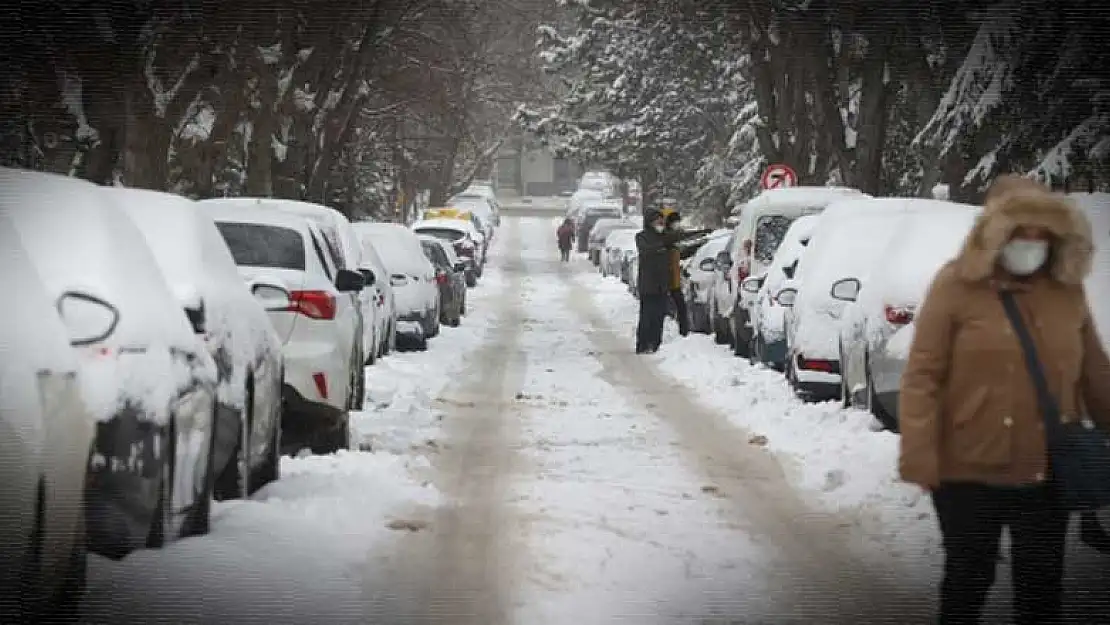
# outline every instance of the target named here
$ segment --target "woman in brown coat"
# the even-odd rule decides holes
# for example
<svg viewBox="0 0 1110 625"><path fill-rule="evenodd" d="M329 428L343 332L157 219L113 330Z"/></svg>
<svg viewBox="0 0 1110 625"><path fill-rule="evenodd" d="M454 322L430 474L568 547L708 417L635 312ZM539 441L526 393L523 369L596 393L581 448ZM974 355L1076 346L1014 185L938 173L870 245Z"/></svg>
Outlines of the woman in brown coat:
<svg viewBox="0 0 1110 625"><path fill-rule="evenodd" d="M900 477L931 492L943 540L945 560L940 602L940 623L977 623L994 576L1002 528L1008 528L1011 539L1015 621L1020 624L1060 623L1064 553L1069 514L1056 505L1038 399L1018 340L998 294L1011 291L1028 327L1064 420L1073 420L1085 413L1103 427L1110 425L1110 364L1094 327L1082 283L1092 264L1093 246L1090 226L1084 215L1063 197L1032 181L1007 175L992 185L980 217L958 256L937 274L918 312L914 340L901 382L899 415L901 434Z"/></svg>

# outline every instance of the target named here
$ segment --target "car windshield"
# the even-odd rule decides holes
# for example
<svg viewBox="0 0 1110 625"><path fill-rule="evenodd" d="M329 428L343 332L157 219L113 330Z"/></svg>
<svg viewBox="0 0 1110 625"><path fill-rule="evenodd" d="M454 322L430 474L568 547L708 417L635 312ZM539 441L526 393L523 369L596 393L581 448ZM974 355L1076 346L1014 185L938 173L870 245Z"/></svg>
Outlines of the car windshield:
<svg viewBox="0 0 1110 625"><path fill-rule="evenodd" d="M757 223L754 239L753 250L753 258L759 263L770 263L773 259L776 251L783 240L788 229L793 222L793 218L780 215L768 215L760 218Z"/></svg>
<svg viewBox="0 0 1110 625"><path fill-rule="evenodd" d="M437 243L430 241L420 241L426 257L438 267L443 267L448 265L447 259L442 249Z"/></svg>
<svg viewBox="0 0 1110 625"><path fill-rule="evenodd" d="M419 234L431 236L451 242L457 241L464 238L464 233L460 231L448 228L423 227L416 230Z"/></svg>
<svg viewBox="0 0 1110 625"><path fill-rule="evenodd" d="M301 234L289 228L251 223L217 222L217 226L228 246L237 265L242 266L263 267L298 270L305 270L305 246Z"/></svg>

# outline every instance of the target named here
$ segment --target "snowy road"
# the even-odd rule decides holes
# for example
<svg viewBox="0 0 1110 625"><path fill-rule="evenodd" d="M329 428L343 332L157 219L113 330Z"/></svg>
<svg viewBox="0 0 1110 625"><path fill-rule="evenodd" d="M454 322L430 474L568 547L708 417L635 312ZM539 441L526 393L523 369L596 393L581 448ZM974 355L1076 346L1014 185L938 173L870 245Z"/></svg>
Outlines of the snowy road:
<svg viewBox="0 0 1110 625"><path fill-rule="evenodd" d="M936 561L935 530L927 506L912 489L891 480L893 436L868 432L866 416L829 405L805 406L784 392L780 377L750 367L702 337L668 341L658 355L646 357L630 353L635 303L613 280L604 280L581 258L559 264L552 234L558 217L514 217L508 213L462 328L445 328L426 353L393 354L367 370L370 405L356 420L366 451L284 460L282 479L248 501L216 505L211 536L184 541L161 552L143 552L119 563L95 562L86 610L88 623L444 623L498 625L880 623L930 623ZM1084 622L1106 622L1106 603L1092 599L1093 557L1085 552L1083 579L1072 582L1074 602L1084 603ZM995 604L1005 604L1005 588L998 589Z"/></svg>

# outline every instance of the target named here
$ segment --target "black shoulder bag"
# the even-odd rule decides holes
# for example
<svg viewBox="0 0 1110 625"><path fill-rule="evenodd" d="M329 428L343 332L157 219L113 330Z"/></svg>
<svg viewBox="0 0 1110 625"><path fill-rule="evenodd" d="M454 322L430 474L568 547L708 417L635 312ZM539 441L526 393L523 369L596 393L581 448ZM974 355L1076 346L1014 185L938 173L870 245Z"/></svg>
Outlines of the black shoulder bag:
<svg viewBox="0 0 1110 625"><path fill-rule="evenodd" d="M1069 511L1091 511L1110 505L1110 437L1087 419L1063 424L1059 407L1051 393L1031 335L1023 321L1012 292L1000 291L1000 297L1008 318L1021 344L1028 371L1035 388L1043 420L1049 461L1053 479L1056 484L1061 505Z"/></svg>

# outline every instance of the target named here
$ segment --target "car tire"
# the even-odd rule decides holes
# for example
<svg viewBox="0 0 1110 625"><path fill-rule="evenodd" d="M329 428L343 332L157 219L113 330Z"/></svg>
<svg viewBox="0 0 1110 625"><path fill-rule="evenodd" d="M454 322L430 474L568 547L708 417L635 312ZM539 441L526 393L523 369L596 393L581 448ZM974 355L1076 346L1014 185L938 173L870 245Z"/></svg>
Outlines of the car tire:
<svg viewBox="0 0 1110 625"><path fill-rule="evenodd" d="M750 358L750 339L746 339L743 334L741 325L734 312L729 321L729 332L731 339L731 345L734 356L740 358Z"/></svg>
<svg viewBox="0 0 1110 625"><path fill-rule="evenodd" d="M359 365L352 370L351 391L349 405L349 409L355 411L359 411L363 410L365 399L365 371L363 366ZM354 362L361 362L361 358L357 358Z"/></svg>
<svg viewBox="0 0 1110 625"><path fill-rule="evenodd" d="M729 334L726 320L719 316L715 316L713 321L714 331L714 340L717 345L727 345L731 343L731 338Z"/></svg>
<svg viewBox="0 0 1110 625"><path fill-rule="evenodd" d="M462 300L460 304L459 311L460 317L466 316L467 312L467 296L465 290L462 296Z"/></svg>
<svg viewBox="0 0 1110 625"><path fill-rule="evenodd" d="M476 287L478 281L476 272L467 272L465 277L465 281L467 288L472 288Z"/></svg>
<svg viewBox="0 0 1110 625"><path fill-rule="evenodd" d="M219 500L245 499L250 493L249 458L244 458L244 449L250 450L251 446L249 438L251 430L251 418L253 414L255 393L252 378L248 377L247 385L244 392L244 407L239 417L239 435L231 458L228 463L221 471L216 480L215 495Z"/></svg>
<svg viewBox="0 0 1110 625"><path fill-rule="evenodd" d="M274 414L272 416L272 431L264 462L257 471L252 473L251 478L250 492L254 493L268 484L280 480L281 438L282 404L280 397L281 388L279 383L276 393L279 400L275 402ZM279 380L284 379L283 373Z"/></svg>
<svg viewBox="0 0 1110 625"><path fill-rule="evenodd" d="M159 549L170 543L177 536L167 536L167 525L170 503L173 499L173 493L176 451L176 433L175 420L170 418L169 431L166 437L166 448L162 453L163 463L159 471L159 484L157 501L146 541L146 548Z"/></svg>
<svg viewBox="0 0 1110 625"><path fill-rule="evenodd" d="M707 307L702 304L688 304L688 308L690 312L690 328L692 333L706 334L710 334L712 330L709 319Z"/></svg>
<svg viewBox="0 0 1110 625"><path fill-rule="evenodd" d="M44 623L76 623L80 616L80 607L87 584L87 569L88 557L84 518L78 525L78 531L74 539L62 584L55 592L52 599L37 622Z"/></svg>
<svg viewBox="0 0 1110 625"><path fill-rule="evenodd" d="M351 448L350 435L350 413L344 413L337 424L327 430L317 433L315 444L311 445L312 453L316 455L327 455L336 453L341 450L346 450Z"/></svg>
<svg viewBox="0 0 1110 625"><path fill-rule="evenodd" d="M897 433L898 429L896 421L890 413L885 410L879 401L877 393L874 387L873 378L871 371L869 354L865 356L865 371L867 410L882 424L884 428L892 432Z"/></svg>

